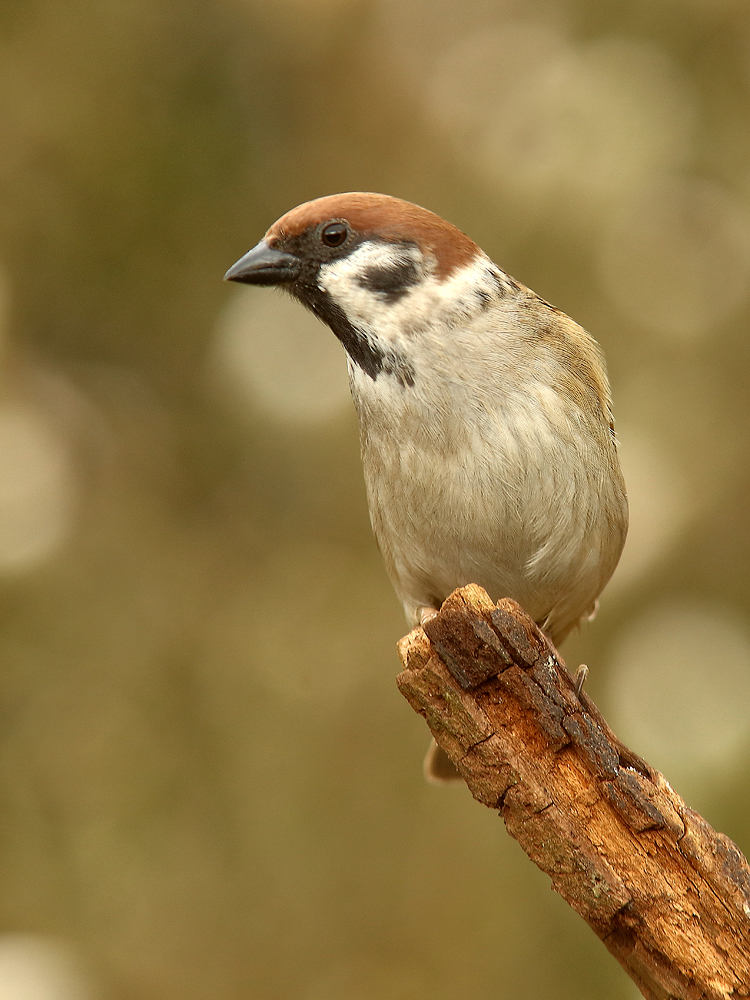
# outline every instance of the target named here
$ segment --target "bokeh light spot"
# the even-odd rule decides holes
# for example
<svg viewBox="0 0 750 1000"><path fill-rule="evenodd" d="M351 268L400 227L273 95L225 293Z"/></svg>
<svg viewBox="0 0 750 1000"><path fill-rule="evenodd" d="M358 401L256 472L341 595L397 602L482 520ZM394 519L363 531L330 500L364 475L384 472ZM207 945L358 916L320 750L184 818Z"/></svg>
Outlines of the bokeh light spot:
<svg viewBox="0 0 750 1000"><path fill-rule="evenodd" d="M750 285L750 212L747 206L719 185L703 180L673 177L650 184L631 197L625 197L604 231L599 263L602 286L623 313L645 327L668 338L689 339L705 334L731 318L746 299Z"/></svg>
<svg viewBox="0 0 750 1000"><path fill-rule="evenodd" d="M630 519L627 539L623 554L607 591L608 595L638 580L668 554L698 509L695 494L689 487L687 480L668 452L660 447L654 438L638 432L635 428L619 426L622 443L619 450L619 456L627 488Z"/></svg>
<svg viewBox="0 0 750 1000"><path fill-rule="evenodd" d="M462 38L439 59L426 91L427 106L433 120L454 140L457 152L492 182L531 196L550 192L565 193L582 202L594 203L653 173L683 163L692 147L694 105L691 90L666 50L640 40L612 36L581 46L573 45L558 29L541 21L507 22L501 30Z"/></svg>
<svg viewBox="0 0 750 1000"><path fill-rule="evenodd" d="M89 978L80 966L71 950L56 940L40 936L21 934L0 935L0 1000L93 1000L94 992Z"/></svg>
<svg viewBox="0 0 750 1000"><path fill-rule="evenodd" d="M289 298L270 290L243 290L231 297L220 317L216 333L212 362L212 376L227 402L246 413L259 410L282 423L298 425L320 424L338 417L350 404L344 352L332 333L300 305Z"/></svg>
<svg viewBox="0 0 750 1000"><path fill-rule="evenodd" d="M19 403L0 404L0 572L10 573L31 568L53 555L66 539L72 526L76 492L71 457L64 441L46 418L30 407Z"/></svg>
<svg viewBox="0 0 750 1000"><path fill-rule="evenodd" d="M650 609L626 627L615 644L611 655L609 690L612 726L628 744L663 772L678 790L728 764L750 736L750 628L747 621L728 607L710 604L691 598L666 602Z"/></svg>

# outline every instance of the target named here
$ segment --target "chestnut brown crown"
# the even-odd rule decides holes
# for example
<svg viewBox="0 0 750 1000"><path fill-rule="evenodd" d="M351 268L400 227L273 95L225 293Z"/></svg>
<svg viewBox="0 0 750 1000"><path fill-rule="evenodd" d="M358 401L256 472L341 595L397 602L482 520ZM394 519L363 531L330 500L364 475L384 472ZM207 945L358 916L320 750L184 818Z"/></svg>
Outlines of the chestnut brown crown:
<svg viewBox="0 0 750 1000"><path fill-rule="evenodd" d="M413 242L436 260L436 277L444 278L458 268L467 264L480 252L479 248L468 236L436 214L408 201L382 194L362 192L348 192L322 197L302 204L286 213L270 227L265 236L265 241L271 246L286 242L326 223L346 222L362 239L375 238L390 242Z"/></svg>

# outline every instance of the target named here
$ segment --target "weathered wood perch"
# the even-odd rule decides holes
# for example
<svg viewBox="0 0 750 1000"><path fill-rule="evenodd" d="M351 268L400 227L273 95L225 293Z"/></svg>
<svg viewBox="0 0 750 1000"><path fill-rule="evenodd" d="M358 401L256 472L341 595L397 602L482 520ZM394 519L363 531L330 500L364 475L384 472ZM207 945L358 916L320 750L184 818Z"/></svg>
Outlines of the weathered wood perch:
<svg viewBox="0 0 750 1000"><path fill-rule="evenodd" d="M424 716L435 739L453 761L476 799L501 813L509 831L535 863L551 877L554 889L586 920L649 1000L717 1000L750 996L750 865L730 839L716 832L675 793L663 776L620 743L584 691L579 697L565 665L528 615L514 601L502 600L496 607L482 589L471 585L452 593L437 616L401 640L399 651L404 667L397 684L414 709Z"/></svg>

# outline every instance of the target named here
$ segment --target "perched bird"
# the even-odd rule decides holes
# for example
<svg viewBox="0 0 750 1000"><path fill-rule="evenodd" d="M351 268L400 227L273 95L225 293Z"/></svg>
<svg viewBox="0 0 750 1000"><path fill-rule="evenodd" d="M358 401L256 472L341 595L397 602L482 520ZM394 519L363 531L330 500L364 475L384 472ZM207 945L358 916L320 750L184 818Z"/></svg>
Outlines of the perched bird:
<svg viewBox="0 0 750 1000"><path fill-rule="evenodd" d="M362 458L372 526L389 574L411 626L427 619L455 588L473 582L485 588L493 599L513 597L557 645L582 618L589 617L619 558L627 530L627 498L619 464L604 361L596 341L573 320L506 274L465 234L435 214L398 198L372 193L344 193L321 198L295 207L271 226L263 240L226 272L226 280L283 287L331 328L346 350L351 391L359 419Z"/></svg>

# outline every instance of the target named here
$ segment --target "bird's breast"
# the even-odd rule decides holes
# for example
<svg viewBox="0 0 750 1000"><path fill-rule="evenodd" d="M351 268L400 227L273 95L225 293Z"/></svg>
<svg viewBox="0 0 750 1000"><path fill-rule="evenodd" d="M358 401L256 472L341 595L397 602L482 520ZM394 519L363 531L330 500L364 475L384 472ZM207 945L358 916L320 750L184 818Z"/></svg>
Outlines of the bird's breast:
<svg viewBox="0 0 750 1000"><path fill-rule="evenodd" d="M352 390L360 420L362 455L372 525L392 580L407 609L443 599L456 587L476 581L494 596L514 596L536 618L544 618L564 593L570 595L578 617L585 612L614 568L625 532L606 513L619 507L623 521L624 495L615 459L605 461L601 448L612 447L604 433L592 432L584 422L560 419L563 410L549 385L537 394L532 387L505 385L491 396L456 381L432 382L429 393L419 393L419 366L415 366L415 387L401 387L392 380L366 381L353 371ZM601 476L601 468L611 468L611 476Z"/></svg>

